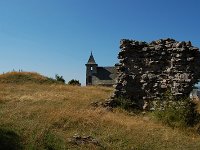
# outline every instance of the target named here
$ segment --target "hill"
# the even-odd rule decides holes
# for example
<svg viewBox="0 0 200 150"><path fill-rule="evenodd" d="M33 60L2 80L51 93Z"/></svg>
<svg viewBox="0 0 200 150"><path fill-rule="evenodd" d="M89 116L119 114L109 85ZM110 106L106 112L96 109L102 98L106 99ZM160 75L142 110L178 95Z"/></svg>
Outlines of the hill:
<svg viewBox="0 0 200 150"><path fill-rule="evenodd" d="M149 149L152 150L162 149L167 150L191 149L191 150L200 148L200 136L192 132L175 129L170 128L162 124L147 116L139 116L116 108L112 112L104 108L94 108L90 103L97 100L103 100L109 97L113 90L112 88L102 87L82 87L65 85L51 84L34 84L30 83L24 84L6 84L1 82L0 87L0 149L5 149L5 147L12 149L47 149L55 150L78 149L93 150L97 149L122 150L138 149L145 150Z"/></svg>
<svg viewBox="0 0 200 150"><path fill-rule="evenodd" d="M40 73L30 72L7 72L9 73L1 74L0 77L0 83L14 83L19 84L30 83L45 84L49 84L56 83L60 84L62 83L55 80L56 79L49 78L39 74Z"/></svg>

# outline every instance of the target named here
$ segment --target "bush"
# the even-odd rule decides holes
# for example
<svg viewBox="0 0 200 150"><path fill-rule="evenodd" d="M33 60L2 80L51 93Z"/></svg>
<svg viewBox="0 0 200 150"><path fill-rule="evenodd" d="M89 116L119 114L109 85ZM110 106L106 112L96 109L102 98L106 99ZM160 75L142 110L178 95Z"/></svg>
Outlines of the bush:
<svg viewBox="0 0 200 150"><path fill-rule="evenodd" d="M200 123L200 115L196 110L196 104L193 102L188 98L189 99L177 100L178 101L169 100L171 101L167 100L166 99L165 104L161 103L156 106L160 109L156 109L153 113L156 118L161 121L165 124L171 127L190 127Z"/></svg>
<svg viewBox="0 0 200 150"><path fill-rule="evenodd" d="M70 85L74 85L81 86L81 82L80 84L79 80L71 79L73 80L71 80L67 83Z"/></svg>
<svg viewBox="0 0 200 150"><path fill-rule="evenodd" d="M55 76L56 80L60 82L65 83L65 79L64 81L63 76L59 76L57 73Z"/></svg>

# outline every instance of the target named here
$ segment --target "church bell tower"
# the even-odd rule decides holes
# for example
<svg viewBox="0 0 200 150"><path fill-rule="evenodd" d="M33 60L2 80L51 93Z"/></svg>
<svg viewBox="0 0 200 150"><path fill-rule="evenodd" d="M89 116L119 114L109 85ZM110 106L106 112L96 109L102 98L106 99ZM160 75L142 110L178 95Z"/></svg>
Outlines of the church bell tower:
<svg viewBox="0 0 200 150"><path fill-rule="evenodd" d="M97 71L98 63L97 65L93 56L92 51L91 54L87 63L86 65L85 63L86 67L86 86L89 85L93 85L92 79L93 75L97 73Z"/></svg>

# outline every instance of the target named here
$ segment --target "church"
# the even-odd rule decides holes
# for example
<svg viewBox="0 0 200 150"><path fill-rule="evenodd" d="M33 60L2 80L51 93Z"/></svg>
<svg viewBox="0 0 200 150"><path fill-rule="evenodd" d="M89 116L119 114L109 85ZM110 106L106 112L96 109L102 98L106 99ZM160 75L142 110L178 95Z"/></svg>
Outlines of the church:
<svg viewBox="0 0 200 150"><path fill-rule="evenodd" d="M115 82L117 75L117 70L115 66L105 67L99 67L97 63L96 63L92 53L92 51L88 61L86 65L86 86L91 85L109 86L113 86L115 83Z"/></svg>

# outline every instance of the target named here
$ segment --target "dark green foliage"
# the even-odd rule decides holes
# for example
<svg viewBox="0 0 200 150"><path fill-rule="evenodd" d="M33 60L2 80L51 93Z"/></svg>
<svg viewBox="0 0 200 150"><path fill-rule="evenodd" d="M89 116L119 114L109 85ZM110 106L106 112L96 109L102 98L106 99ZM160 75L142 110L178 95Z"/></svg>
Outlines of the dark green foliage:
<svg viewBox="0 0 200 150"><path fill-rule="evenodd" d="M64 81L63 76L59 76L57 73L55 76L56 80L60 82L65 83L65 79Z"/></svg>
<svg viewBox="0 0 200 150"><path fill-rule="evenodd" d="M74 85L81 86L81 82L80 84L79 80L73 79L69 81L68 84L70 85Z"/></svg>
<svg viewBox="0 0 200 150"><path fill-rule="evenodd" d="M155 116L157 118L165 124L172 127L190 127L200 123L200 114L197 113L196 108L196 104L194 103L189 99L183 99L185 100L173 101L165 101L167 102L163 105L161 106L157 105L160 109L155 110L153 113Z"/></svg>
<svg viewBox="0 0 200 150"><path fill-rule="evenodd" d="M185 102L185 107L184 122L185 122L187 126L193 126L199 123L200 123L200 115L196 110L196 104L193 102L188 100L188 101Z"/></svg>
<svg viewBox="0 0 200 150"><path fill-rule="evenodd" d="M131 111L138 112L138 110L141 110L140 106L135 102L129 99L119 98L118 98L114 100L113 103L113 107L120 107L128 111Z"/></svg>
<svg viewBox="0 0 200 150"><path fill-rule="evenodd" d="M10 130L1 128L0 131L0 150L21 150L22 148L20 139L19 135L14 132Z"/></svg>

